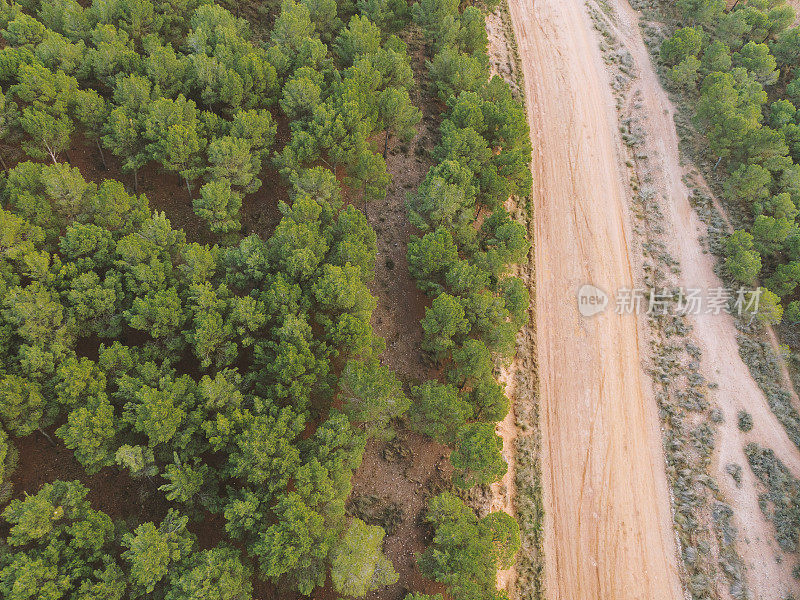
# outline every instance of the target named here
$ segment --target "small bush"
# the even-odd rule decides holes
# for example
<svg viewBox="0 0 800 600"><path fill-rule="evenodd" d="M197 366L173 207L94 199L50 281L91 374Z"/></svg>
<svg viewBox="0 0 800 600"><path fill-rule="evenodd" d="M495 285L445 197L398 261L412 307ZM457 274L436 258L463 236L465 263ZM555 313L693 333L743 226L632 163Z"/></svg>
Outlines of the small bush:
<svg viewBox="0 0 800 600"><path fill-rule="evenodd" d="M745 448L745 452L752 470L756 477L767 487L767 492L759 496L759 504L766 517L772 521L776 531L776 539L781 549L787 552L795 552L798 548L798 536L800 532L800 480L794 478L784 464L776 457L774 452L770 449L763 448L754 443L750 443Z"/></svg>
<svg viewBox="0 0 800 600"><path fill-rule="evenodd" d="M739 429L743 432L748 432L753 428L753 423L752 416L746 411L742 410L738 412L738 425Z"/></svg>

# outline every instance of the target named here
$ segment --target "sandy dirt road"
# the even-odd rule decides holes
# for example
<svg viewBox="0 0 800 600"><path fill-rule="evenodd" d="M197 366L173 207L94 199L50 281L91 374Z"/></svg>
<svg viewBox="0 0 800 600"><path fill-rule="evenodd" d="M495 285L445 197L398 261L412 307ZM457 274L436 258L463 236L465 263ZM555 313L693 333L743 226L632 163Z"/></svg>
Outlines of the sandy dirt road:
<svg viewBox="0 0 800 600"><path fill-rule="evenodd" d="M682 598L656 409L641 367L640 340L636 318L614 315L614 307L587 320L577 310L576 292L589 282L608 292L633 285L634 261L630 251L626 193L617 151L616 117L608 81L594 34L582 0L535 0L510 0L510 9L523 66L533 146L539 359L545 517L546 586L550 600L657 600Z"/></svg>

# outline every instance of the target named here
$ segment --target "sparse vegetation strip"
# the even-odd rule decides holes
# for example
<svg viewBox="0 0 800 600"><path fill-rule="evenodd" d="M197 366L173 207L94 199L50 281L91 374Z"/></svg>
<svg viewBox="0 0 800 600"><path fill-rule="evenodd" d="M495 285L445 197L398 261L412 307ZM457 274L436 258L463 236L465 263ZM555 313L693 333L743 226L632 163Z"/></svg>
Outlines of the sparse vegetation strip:
<svg viewBox="0 0 800 600"><path fill-rule="evenodd" d="M651 314L647 319L650 335L651 364L649 368L661 417L666 467L685 588L694 600L714 597L719 576L725 577L731 596L738 599L748 598L743 565L736 549L736 530L730 524L731 509L722 498L709 468L715 442L715 430L720 415L707 394L714 386L699 373L701 350L692 342L687 317L676 313L674 305L663 313ZM628 165L631 169L632 213L635 217L634 228L643 257L643 285L649 289L677 289L676 276L680 274L680 265L668 252L664 241L663 217L647 151L647 133L641 122L641 96L632 90L637 74L633 58L613 31L614 14L608 6L597 8L589 2L590 17L602 38L601 45L605 59L611 70L620 123L620 134L629 151Z"/></svg>

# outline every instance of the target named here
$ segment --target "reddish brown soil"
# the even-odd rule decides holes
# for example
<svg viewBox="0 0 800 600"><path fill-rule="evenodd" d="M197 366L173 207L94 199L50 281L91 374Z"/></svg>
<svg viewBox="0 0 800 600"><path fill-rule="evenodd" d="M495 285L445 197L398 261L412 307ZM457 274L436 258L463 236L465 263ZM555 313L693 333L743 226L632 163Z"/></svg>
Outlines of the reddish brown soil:
<svg viewBox="0 0 800 600"><path fill-rule="evenodd" d="M416 135L410 143L404 145L397 139L390 139L386 160L387 168L392 178L386 198L382 201L372 202L368 207L368 218L377 235L376 277L370 289L379 301L372 320L374 332L386 340L387 346L381 361L406 379L419 380L431 377L431 372L427 370L421 349L422 333L420 322L430 301L417 287L409 273L406 255L409 238L416 232L408 220L406 206L407 194L414 193L433 163L430 154L438 138L441 108L439 104L431 100L431 95L415 89L411 98L424 114ZM407 39L415 76L426 93L429 85L420 40Z"/></svg>
<svg viewBox="0 0 800 600"><path fill-rule="evenodd" d="M431 495L441 491L441 484L450 479L450 465L447 459L448 450L426 438L409 432L401 432L402 445L412 450L411 456L395 462L388 462L383 456L384 444L374 439L368 444L361 467L354 478L352 496L373 495L401 507L404 517L394 534L386 538L384 549L400 576L396 584L368 595L366 600L402 600L407 592L411 590L430 594L443 593L444 587L423 577L416 565L416 557L422 553L430 542L423 518L428 499Z"/></svg>
<svg viewBox="0 0 800 600"><path fill-rule="evenodd" d="M161 522L169 505L160 493L151 493L162 483L159 478L137 481L129 477L126 472L115 468L106 468L93 475L88 475L83 468L74 458L72 451L66 448L54 434L55 426L46 431L56 444L52 446L41 433L37 432L24 438L15 439L14 443L19 453L18 465L10 479L13 485L13 497L18 498L28 494L34 494L45 484L57 480L78 480L90 490L88 498L94 508L103 511L113 519L123 519L132 524L148 521Z"/></svg>
<svg viewBox="0 0 800 600"><path fill-rule="evenodd" d="M205 244L219 242L218 237L209 231L204 221L195 214L184 181L175 173L165 170L156 163L150 163L140 170L138 193L146 195L152 210L164 211L173 227L184 230L188 240ZM287 190L277 171L266 165L260 176L263 185L254 193L244 197L241 212L243 230L245 234L255 233L267 238L279 221L278 203L288 199ZM110 178L123 182L128 192L134 193L134 175L122 171L119 160L105 149L104 153L108 170L104 169L97 145L75 135L73 148L69 152L70 163L79 169L86 179L98 183ZM281 148L288 138L288 129L279 125L276 147ZM192 199L199 194L199 186L194 182Z"/></svg>
<svg viewBox="0 0 800 600"><path fill-rule="evenodd" d="M160 477L138 480L131 478L125 471L112 467L106 468L90 476L75 459L72 451L66 448L54 432L57 427L53 426L45 431L56 445L51 444L39 431L24 438L15 438L14 443L19 453L18 464L10 480L13 486L12 498L19 498L37 493L42 485L56 480L79 481L90 490L87 497L93 508L106 513L114 520L124 520L130 528L147 521L158 523L164 518L170 505L156 488L163 483ZM189 530L197 536L198 547L202 549L214 548L225 539L223 516L206 513L201 522L190 521Z"/></svg>
<svg viewBox="0 0 800 600"><path fill-rule="evenodd" d="M377 235L376 277L370 289L379 302L373 316L373 330L386 340L387 347L381 358L382 363L394 370L406 382L413 383L437 377L439 373L428 365L420 348L422 337L421 320L430 301L416 286L408 271L406 256L409 237L416 232L407 219L406 198L408 193L415 191L432 164L430 154L436 143L441 116L441 106L431 99L423 49L420 39L408 37L409 51L418 85L411 98L423 112L423 120L414 139L406 145L395 139L390 140L386 166L393 178L386 199L368 205L368 218ZM403 519L393 535L387 536L384 549L400 576L396 584L368 595L368 600L401 600L408 590L436 593L443 593L443 587L422 577L416 565L416 558L430 542L422 517L430 494L439 491L437 482L449 481L447 448L408 431L399 431L399 444L411 451L410 456L398 462L388 462L383 457L384 443L374 439L368 444L361 466L354 475L352 496L373 495L402 507Z"/></svg>
<svg viewBox="0 0 800 600"><path fill-rule="evenodd" d="M147 196L151 210L163 211L169 219L173 227L185 230L188 240L206 243L213 242L213 237L201 219L195 215L185 184L177 174L166 171L153 162L140 169L138 176L139 183L138 193ZM123 172L119 160L106 149L104 153L108 170L104 170L98 147L93 143L76 134L73 138L73 147L69 151L67 157L71 165L77 167L85 179L98 183L106 179L114 179L123 183L129 193L134 193L134 178L132 173Z"/></svg>

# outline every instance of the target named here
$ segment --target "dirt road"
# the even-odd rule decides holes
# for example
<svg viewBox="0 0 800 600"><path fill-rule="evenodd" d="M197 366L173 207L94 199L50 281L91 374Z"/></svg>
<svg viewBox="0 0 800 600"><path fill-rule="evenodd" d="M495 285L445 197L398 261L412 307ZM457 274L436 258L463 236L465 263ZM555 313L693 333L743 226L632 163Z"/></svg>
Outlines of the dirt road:
<svg viewBox="0 0 800 600"><path fill-rule="evenodd" d="M643 599L682 599L656 410L641 368L640 341L636 318L615 315L614 306L589 319L577 311L576 292L588 282L613 295L617 289L632 286L634 258L630 253L626 192L617 152L619 142L609 83L582 0L535 0L510 0L511 15L523 64L533 144L539 365L541 376L541 422L545 510L546 586L550 600Z"/></svg>

